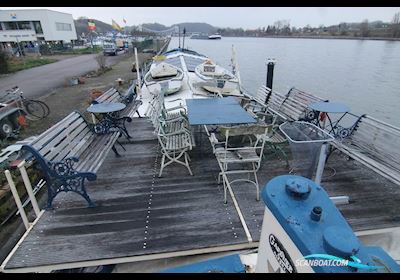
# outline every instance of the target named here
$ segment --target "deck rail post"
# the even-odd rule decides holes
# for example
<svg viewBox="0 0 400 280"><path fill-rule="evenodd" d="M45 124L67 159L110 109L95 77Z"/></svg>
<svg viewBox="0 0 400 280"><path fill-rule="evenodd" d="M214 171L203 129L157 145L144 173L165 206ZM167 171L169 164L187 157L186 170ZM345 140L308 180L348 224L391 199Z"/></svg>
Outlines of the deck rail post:
<svg viewBox="0 0 400 280"><path fill-rule="evenodd" d="M16 203L17 207L18 208L26 230L30 229L29 228L29 222L25 211L23 207L17 190L14 182L12 178L11 174L9 170L5 170L5 175L11 190L13 196Z"/></svg>
<svg viewBox="0 0 400 280"><path fill-rule="evenodd" d="M35 195L34 195L31 183L25 167L25 160L24 160L16 167L18 167L20 172L26 189L33 208L35 213L36 217L38 217L40 213L40 209L37 202Z"/></svg>

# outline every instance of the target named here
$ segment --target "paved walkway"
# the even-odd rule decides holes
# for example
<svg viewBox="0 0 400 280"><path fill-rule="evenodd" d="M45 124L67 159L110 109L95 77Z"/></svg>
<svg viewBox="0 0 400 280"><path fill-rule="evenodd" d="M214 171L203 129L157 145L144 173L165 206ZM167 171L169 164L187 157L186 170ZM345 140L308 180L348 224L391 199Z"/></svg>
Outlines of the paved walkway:
<svg viewBox="0 0 400 280"><path fill-rule="evenodd" d="M0 92L4 92L5 90L17 85L22 89L25 97L35 98L46 95L56 88L62 86L66 83L66 79L75 76L82 75L98 68L98 64L95 59L96 54L91 54L87 55L82 55L69 58L45 65L17 72L17 73L6 76L0 77ZM117 56L106 56L106 64L109 66L115 64L125 57L127 56L122 54Z"/></svg>

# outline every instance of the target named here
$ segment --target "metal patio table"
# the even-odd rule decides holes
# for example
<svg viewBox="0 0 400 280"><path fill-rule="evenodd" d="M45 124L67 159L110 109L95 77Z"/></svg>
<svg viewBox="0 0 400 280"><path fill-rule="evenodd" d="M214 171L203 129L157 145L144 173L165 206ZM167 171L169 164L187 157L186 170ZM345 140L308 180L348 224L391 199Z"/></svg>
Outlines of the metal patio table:
<svg viewBox="0 0 400 280"><path fill-rule="evenodd" d="M114 114L126 108L125 104L118 102L111 102L109 103L103 103L93 104L89 106L86 110L94 115L95 114L100 114L103 116L99 121L99 122L94 125L94 129L96 133L101 134L108 133L114 129L118 129L122 131L128 138L131 138L127 130L124 125L124 119L129 117L123 117L121 118Z"/></svg>
<svg viewBox="0 0 400 280"><path fill-rule="evenodd" d="M206 125L230 125L257 123L257 120L248 113L239 103L234 97L224 97L222 98L212 98L186 99L186 103L187 107L189 124L192 126L199 126L199 130L203 126L209 137L209 135ZM201 141L201 134L200 139Z"/></svg>
<svg viewBox="0 0 400 280"><path fill-rule="evenodd" d="M186 99L188 113L189 125L221 125L257 123L256 119L251 116L244 108L240 106L239 102L233 97L225 97L221 98L215 98L193 99Z"/></svg>
<svg viewBox="0 0 400 280"><path fill-rule="evenodd" d="M126 105L122 103L116 102L111 102L109 103L105 103L93 104L87 108L87 111L91 113L107 114L115 112L120 111L126 108Z"/></svg>
<svg viewBox="0 0 400 280"><path fill-rule="evenodd" d="M313 113L309 116L309 120L317 125L323 129L325 129L325 119L322 124L319 121L319 113L325 113L327 118L329 122L330 129L328 132L333 134L336 138L338 136L337 125L343 118L346 114L350 112L350 108L346 105L341 103L335 102L316 102L308 105L309 108L313 110ZM342 114L337 121L333 122L329 114L333 113L338 114Z"/></svg>

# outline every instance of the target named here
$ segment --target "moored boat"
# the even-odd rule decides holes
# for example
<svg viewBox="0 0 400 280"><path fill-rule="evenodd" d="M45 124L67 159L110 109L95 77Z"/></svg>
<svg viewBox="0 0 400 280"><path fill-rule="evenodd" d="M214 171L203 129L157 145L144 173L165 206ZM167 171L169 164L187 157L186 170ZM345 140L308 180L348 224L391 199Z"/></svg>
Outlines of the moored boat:
<svg viewBox="0 0 400 280"><path fill-rule="evenodd" d="M172 97L166 97L166 105L172 107L180 104L185 105L185 99L212 97L213 96L242 96L239 80L232 72L215 63L208 57L192 50L181 48L176 48L166 52L161 56L157 56L154 60L145 76L145 82L142 88L142 98L145 100L151 100L154 95L163 91L165 96L170 95ZM182 87L179 88L173 84L179 81ZM146 106L142 106L143 114L147 110ZM177 75L171 78L176 72ZM163 77L156 77L163 74ZM152 75L156 75L155 79Z"/></svg>
<svg viewBox="0 0 400 280"><path fill-rule="evenodd" d="M217 40L222 39L222 36L218 34L213 34L209 36L208 35L208 39Z"/></svg>
<svg viewBox="0 0 400 280"><path fill-rule="evenodd" d="M237 77L233 75L230 71L216 64L210 60L208 60L203 63L199 65L195 68L195 72L197 76L202 80L202 84L201 82L197 84L206 90L212 93L221 94L219 95L236 94L234 95L240 94L239 87L239 81Z"/></svg>
<svg viewBox="0 0 400 280"><path fill-rule="evenodd" d="M145 76L144 81L148 90L155 95L156 92L163 91L165 95L172 94L180 90L182 86L182 82L184 75L182 70L177 67L165 62L163 62L154 64Z"/></svg>

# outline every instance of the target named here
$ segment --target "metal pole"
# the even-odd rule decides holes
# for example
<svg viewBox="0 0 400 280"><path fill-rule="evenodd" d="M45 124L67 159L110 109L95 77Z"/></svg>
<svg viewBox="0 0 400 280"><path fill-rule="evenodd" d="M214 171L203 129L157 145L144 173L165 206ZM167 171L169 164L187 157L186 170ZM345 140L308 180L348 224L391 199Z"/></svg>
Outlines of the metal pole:
<svg viewBox="0 0 400 280"><path fill-rule="evenodd" d="M320 185L322 178L323 173L326 159L327 154L326 153L328 143L324 143L321 147L318 164L316 173L315 180L314 180L316 184Z"/></svg>
<svg viewBox="0 0 400 280"><path fill-rule="evenodd" d="M267 104L269 100L270 96L272 92L273 81L273 77L274 71L275 61L271 59L268 59L267 69L267 73L266 86L268 88L271 90L269 94L268 93L267 97L265 101L265 104Z"/></svg>

